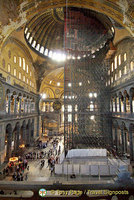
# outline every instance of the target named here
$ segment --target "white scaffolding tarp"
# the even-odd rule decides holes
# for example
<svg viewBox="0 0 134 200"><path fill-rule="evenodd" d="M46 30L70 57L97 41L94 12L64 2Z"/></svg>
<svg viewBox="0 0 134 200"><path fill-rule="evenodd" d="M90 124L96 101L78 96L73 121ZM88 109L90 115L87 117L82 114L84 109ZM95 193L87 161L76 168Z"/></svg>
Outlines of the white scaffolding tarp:
<svg viewBox="0 0 134 200"><path fill-rule="evenodd" d="M69 150L67 154L66 158L71 158L76 157L74 158L79 157L90 157L99 156L106 157L107 155L107 150L105 149L71 149L73 150Z"/></svg>

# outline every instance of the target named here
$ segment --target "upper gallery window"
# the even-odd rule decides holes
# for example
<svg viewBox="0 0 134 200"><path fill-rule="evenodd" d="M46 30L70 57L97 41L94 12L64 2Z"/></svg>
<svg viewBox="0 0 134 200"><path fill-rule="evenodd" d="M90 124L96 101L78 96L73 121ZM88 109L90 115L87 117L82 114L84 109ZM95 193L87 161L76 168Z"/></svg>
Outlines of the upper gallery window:
<svg viewBox="0 0 134 200"><path fill-rule="evenodd" d="M121 55L119 55L118 60L119 65L121 65Z"/></svg>
<svg viewBox="0 0 134 200"><path fill-rule="evenodd" d="M19 65L21 68L22 64L22 60L20 56L19 58Z"/></svg>
<svg viewBox="0 0 134 200"><path fill-rule="evenodd" d="M119 78L121 78L122 72L121 74L121 70L119 70Z"/></svg>
<svg viewBox="0 0 134 200"><path fill-rule="evenodd" d="M14 69L14 76L16 76L16 69Z"/></svg>
<svg viewBox="0 0 134 200"><path fill-rule="evenodd" d="M111 66L111 70L113 73L114 70L114 66L112 62Z"/></svg>
<svg viewBox="0 0 134 200"><path fill-rule="evenodd" d="M126 53L124 53L124 61L126 61Z"/></svg>
<svg viewBox="0 0 134 200"><path fill-rule="evenodd" d="M23 70L25 70L25 59L23 57Z"/></svg>
<svg viewBox="0 0 134 200"><path fill-rule="evenodd" d="M124 74L127 74L127 67L125 65L124 70Z"/></svg>
<svg viewBox="0 0 134 200"><path fill-rule="evenodd" d="M117 67L117 57L116 55L114 60L115 64L115 70Z"/></svg>
<svg viewBox="0 0 134 200"><path fill-rule="evenodd" d="M27 64L26 72L28 73L28 66Z"/></svg>
<svg viewBox="0 0 134 200"><path fill-rule="evenodd" d="M12 65L8 64L8 72L11 72L11 66Z"/></svg>
<svg viewBox="0 0 134 200"><path fill-rule="evenodd" d="M21 73L19 71L19 79L21 79Z"/></svg>
<svg viewBox="0 0 134 200"><path fill-rule="evenodd" d="M17 61L17 59L15 55L14 57L14 63L18 62Z"/></svg>
<svg viewBox="0 0 134 200"><path fill-rule="evenodd" d="M72 112L72 105L68 105L68 112Z"/></svg>
<svg viewBox="0 0 134 200"><path fill-rule="evenodd" d="M133 60L132 62L131 60L130 66L131 72L133 70L134 66Z"/></svg>

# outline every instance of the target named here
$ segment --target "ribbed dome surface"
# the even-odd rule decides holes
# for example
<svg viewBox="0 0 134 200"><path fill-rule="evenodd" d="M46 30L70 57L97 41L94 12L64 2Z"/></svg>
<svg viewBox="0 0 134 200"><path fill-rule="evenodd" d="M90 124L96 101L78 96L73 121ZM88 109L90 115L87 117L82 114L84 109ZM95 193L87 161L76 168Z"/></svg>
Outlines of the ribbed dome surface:
<svg viewBox="0 0 134 200"><path fill-rule="evenodd" d="M70 8L63 8L49 9L40 14L36 15L26 24L25 31L24 35L26 40L30 47L40 54L47 56L50 51L64 50L65 45L67 49L90 52L93 51L99 51L99 48L101 48L112 38L114 34L111 28L111 23L109 19L105 16L99 13L86 9L68 7ZM65 43L65 39L67 37L68 44ZM77 42L75 41L77 37Z"/></svg>

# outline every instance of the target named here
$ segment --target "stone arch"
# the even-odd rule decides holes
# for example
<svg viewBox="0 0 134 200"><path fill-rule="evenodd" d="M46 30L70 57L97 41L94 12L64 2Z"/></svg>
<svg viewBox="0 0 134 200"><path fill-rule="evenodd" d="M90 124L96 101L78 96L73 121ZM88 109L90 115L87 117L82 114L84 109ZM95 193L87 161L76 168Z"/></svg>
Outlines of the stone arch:
<svg viewBox="0 0 134 200"><path fill-rule="evenodd" d="M55 98L55 94L53 89L49 87L46 87L42 88L42 93L45 93L49 95L49 98Z"/></svg>

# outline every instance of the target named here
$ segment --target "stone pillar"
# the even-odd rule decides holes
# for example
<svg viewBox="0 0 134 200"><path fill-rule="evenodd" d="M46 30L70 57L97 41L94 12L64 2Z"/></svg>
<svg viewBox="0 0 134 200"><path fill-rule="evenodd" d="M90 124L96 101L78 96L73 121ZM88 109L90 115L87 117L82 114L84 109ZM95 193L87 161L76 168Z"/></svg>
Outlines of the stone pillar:
<svg viewBox="0 0 134 200"><path fill-rule="evenodd" d="M111 99L111 111L113 114L113 99Z"/></svg>
<svg viewBox="0 0 134 200"><path fill-rule="evenodd" d="M129 97L130 105L130 113L133 113L133 109L132 102L132 96Z"/></svg>
<svg viewBox="0 0 134 200"><path fill-rule="evenodd" d="M121 114L121 97L119 95L119 111Z"/></svg>
<svg viewBox="0 0 134 200"><path fill-rule="evenodd" d="M118 142L117 139L118 141L117 132L117 127L115 127L115 141L116 151L118 151Z"/></svg>
<svg viewBox="0 0 134 200"><path fill-rule="evenodd" d="M34 120L32 120L30 134L30 143L31 145L34 141Z"/></svg>
<svg viewBox="0 0 134 200"><path fill-rule="evenodd" d="M124 137L125 141L124 142L125 153L127 153L127 133L125 131Z"/></svg>
<svg viewBox="0 0 134 200"><path fill-rule="evenodd" d="M23 97L24 104L24 108L23 113L25 113L26 100L26 97Z"/></svg>
<svg viewBox="0 0 134 200"><path fill-rule="evenodd" d="M15 140L16 144L16 149L18 152L19 148L20 142L19 140L20 130L20 126L17 122L16 129L16 142Z"/></svg>
<svg viewBox="0 0 134 200"><path fill-rule="evenodd" d="M133 161L134 159L133 146L133 141L132 132L132 128L130 124L129 130L129 134L130 146L130 160Z"/></svg>
<svg viewBox="0 0 134 200"><path fill-rule="evenodd" d="M14 95L14 114L16 114L16 103L17 95Z"/></svg>
<svg viewBox="0 0 134 200"><path fill-rule="evenodd" d="M115 112L117 112L117 98L115 98Z"/></svg>
<svg viewBox="0 0 134 200"><path fill-rule="evenodd" d="M21 114L21 108L22 100L22 96L19 96L19 114Z"/></svg>
<svg viewBox="0 0 134 200"><path fill-rule="evenodd" d="M30 106L29 104L29 109L30 107L29 111L31 113L32 100L31 98L29 101Z"/></svg>
<svg viewBox="0 0 134 200"><path fill-rule="evenodd" d="M29 99L27 99L27 114L29 110Z"/></svg>
<svg viewBox="0 0 134 200"><path fill-rule="evenodd" d="M122 151L122 156L125 152L125 148L124 139L124 129L125 128L121 127L121 132L122 144L122 149L121 147Z"/></svg>
<svg viewBox="0 0 134 200"><path fill-rule="evenodd" d="M28 124L26 131L26 144L29 145L30 145L30 141L31 133L31 128L30 121L29 119Z"/></svg>
<svg viewBox="0 0 134 200"><path fill-rule="evenodd" d="M124 96L124 111L126 114L126 96Z"/></svg>
<svg viewBox="0 0 134 200"><path fill-rule="evenodd" d="M12 93L9 93L8 96L8 113L10 116L11 103L11 99Z"/></svg>
<svg viewBox="0 0 134 200"><path fill-rule="evenodd" d="M7 136L7 147L6 158L7 162L11 156L11 151L12 137L12 128L10 124L7 128L7 133L8 131Z"/></svg>

